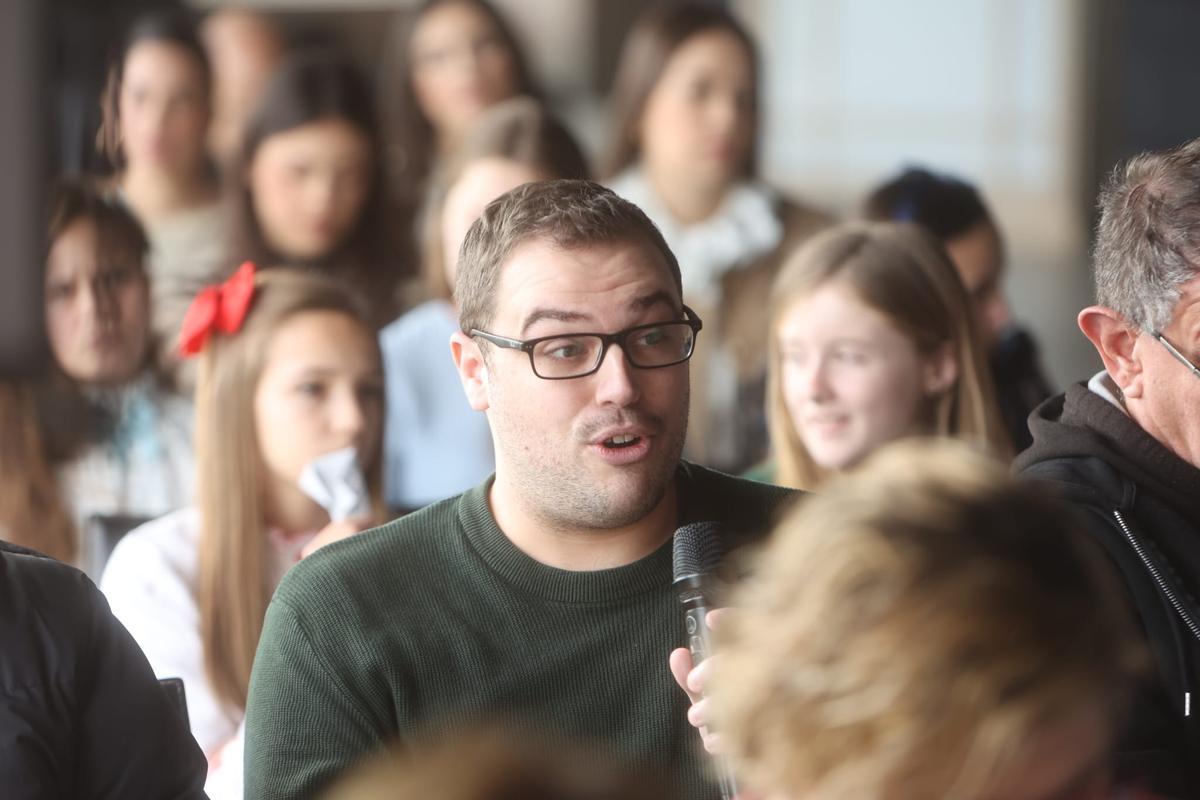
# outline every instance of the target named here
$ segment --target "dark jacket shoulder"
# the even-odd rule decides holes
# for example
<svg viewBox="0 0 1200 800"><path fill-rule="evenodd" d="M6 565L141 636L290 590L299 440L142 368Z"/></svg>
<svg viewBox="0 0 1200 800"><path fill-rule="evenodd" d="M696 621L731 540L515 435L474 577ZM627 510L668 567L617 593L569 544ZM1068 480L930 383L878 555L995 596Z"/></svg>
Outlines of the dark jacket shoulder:
<svg viewBox="0 0 1200 800"><path fill-rule="evenodd" d="M1117 750L1116 769L1121 776L1149 778L1156 789L1172 797L1199 778L1190 764L1200 760L1200 726L1188 711L1200 681L1200 641L1188 621L1200 620L1200 609L1192 598L1191 587L1200 585L1200 570L1196 570L1196 534L1200 532L1165 499L1171 495L1155 477L1162 473L1160 448L1119 409L1084 386L1077 385L1041 404L1029 417L1034 444L1014 463L1020 476L1046 484L1078 510L1091 541L1103 551L1123 581L1128 603L1141 627L1154 662L1150 683L1141 688Z"/></svg>
<svg viewBox="0 0 1200 800"><path fill-rule="evenodd" d="M207 769L204 756L136 643L111 613L100 591L80 571L24 548L0 543L0 782L6 798L63 797L116 797L181 798L202 797Z"/></svg>
<svg viewBox="0 0 1200 800"><path fill-rule="evenodd" d="M681 516L683 522L716 521L722 523L726 532L728 548L732 549L764 539L786 512L804 494L795 490L730 475L689 462L682 462L681 469L686 477L685 495L682 499Z"/></svg>

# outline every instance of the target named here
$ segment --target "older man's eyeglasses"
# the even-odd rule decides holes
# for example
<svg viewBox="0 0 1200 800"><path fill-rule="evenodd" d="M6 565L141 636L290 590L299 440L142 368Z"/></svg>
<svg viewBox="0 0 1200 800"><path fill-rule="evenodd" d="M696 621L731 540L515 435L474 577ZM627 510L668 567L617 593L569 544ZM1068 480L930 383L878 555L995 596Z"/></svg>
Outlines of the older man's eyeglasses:
<svg viewBox="0 0 1200 800"><path fill-rule="evenodd" d="M687 361L693 355L697 333L702 329L702 321L689 307L683 306L684 320L660 322L640 325L610 334L600 333L573 333L522 340L512 339L476 329L471 329L470 334L500 347L521 350L528 355L534 375L547 380L560 380L583 377L595 373L600 367L610 345L618 344L631 366L641 369L653 369L667 367Z"/></svg>
<svg viewBox="0 0 1200 800"><path fill-rule="evenodd" d="M1200 368L1184 355L1159 332L1155 332L1151 335L1167 349L1170 354L1189 369L1194 375L1200 378Z"/></svg>

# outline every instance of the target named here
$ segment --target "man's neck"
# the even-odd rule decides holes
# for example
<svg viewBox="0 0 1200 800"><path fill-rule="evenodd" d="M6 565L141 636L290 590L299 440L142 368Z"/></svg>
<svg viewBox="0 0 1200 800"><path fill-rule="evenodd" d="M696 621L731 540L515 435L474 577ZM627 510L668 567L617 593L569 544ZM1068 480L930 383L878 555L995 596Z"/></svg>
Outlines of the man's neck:
<svg viewBox="0 0 1200 800"><path fill-rule="evenodd" d="M488 497L489 506L499 528L517 548L540 563L560 569L574 571L594 571L619 567L633 563L651 554L672 536L678 518L676 485L672 481L663 497L650 513L628 526L606 529L579 528L567 529L555 525L535 513L506 487L493 484Z"/></svg>

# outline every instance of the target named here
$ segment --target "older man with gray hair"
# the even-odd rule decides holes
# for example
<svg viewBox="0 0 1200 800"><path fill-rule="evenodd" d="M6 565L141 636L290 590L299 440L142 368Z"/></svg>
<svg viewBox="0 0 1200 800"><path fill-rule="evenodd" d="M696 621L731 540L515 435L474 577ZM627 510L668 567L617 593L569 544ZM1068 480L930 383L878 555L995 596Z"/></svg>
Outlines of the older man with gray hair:
<svg viewBox="0 0 1200 800"><path fill-rule="evenodd" d="M1174 796L1190 796L1200 784L1200 722L1200 580L1200 351L1200 142L1199 138L1173 150L1139 155L1114 171L1102 192L1094 262L1097 302L1079 313L1078 325L1102 358L1105 370L1041 405L1029 418L1035 444L1018 458L1016 468L1027 476L1052 482L1083 510L1092 534L1122 573L1156 662L1152 683L1134 706L1125 737L1118 744L1117 770L1149 776L1158 789Z"/></svg>

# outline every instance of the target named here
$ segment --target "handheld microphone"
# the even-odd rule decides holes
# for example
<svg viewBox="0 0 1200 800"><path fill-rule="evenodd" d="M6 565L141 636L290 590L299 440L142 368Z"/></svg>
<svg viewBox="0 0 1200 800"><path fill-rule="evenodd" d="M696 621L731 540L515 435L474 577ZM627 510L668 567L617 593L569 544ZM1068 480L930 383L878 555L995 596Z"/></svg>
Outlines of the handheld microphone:
<svg viewBox="0 0 1200 800"><path fill-rule="evenodd" d="M706 592L710 574L716 569L723 553L719 523L709 521L684 525L675 531L673 543L673 583L683 607L687 644L695 667L712 654L711 635L706 619L710 606ZM714 758L722 800L733 800L737 794L737 787L731 771L722 757Z"/></svg>

